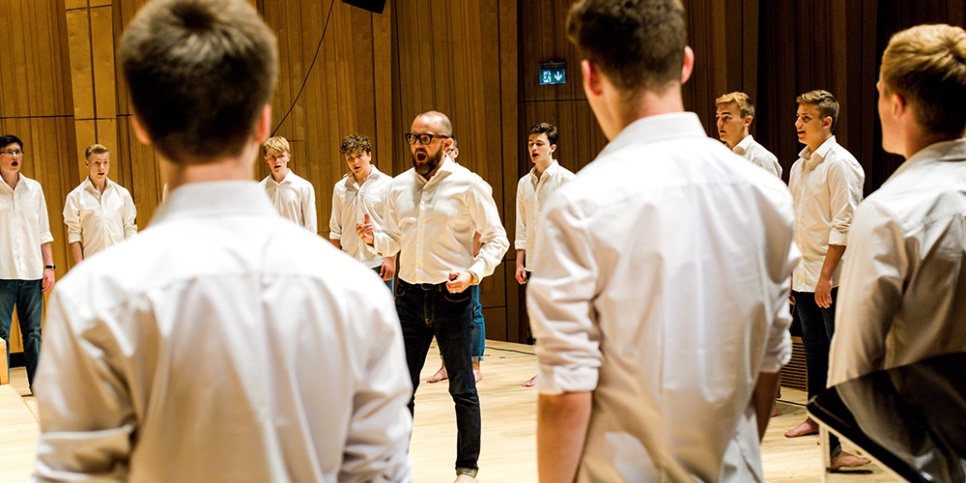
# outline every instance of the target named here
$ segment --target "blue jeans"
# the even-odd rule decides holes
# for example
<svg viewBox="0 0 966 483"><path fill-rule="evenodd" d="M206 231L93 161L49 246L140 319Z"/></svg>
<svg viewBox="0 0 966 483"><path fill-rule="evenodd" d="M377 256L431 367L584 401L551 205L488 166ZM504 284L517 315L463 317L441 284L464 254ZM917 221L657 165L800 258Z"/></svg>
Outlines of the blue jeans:
<svg viewBox="0 0 966 483"><path fill-rule="evenodd" d="M473 313L473 325L471 335L472 347L471 360L475 362L483 360L485 348L485 325L480 298L480 285L474 285L470 287L471 293L471 301Z"/></svg>
<svg viewBox="0 0 966 483"><path fill-rule="evenodd" d="M834 318L836 308L837 292L837 286L831 290L832 305L828 308L822 308L817 305L814 292L791 292L795 300L795 306L801 325L803 346L805 353L807 376L807 390L809 400L825 388L827 384L830 342L834 332L835 323ZM830 451L833 456L842 450L838 439L834 434L830 434Z"/></svg>
<svg viewBox="0 0 966 483"><path fill-rule="evenodd" d="M398 278L395 288L395 302L403 333L407 362L414 393L409 405L410 412L414 411L415 392L420 382L420 374L434 335L446 362L449 381L449 392L455 404L456 420L458 429L456 468L478 469L481 434L481 422L479 398L477 394L470 353L472 317L470 291L454 294L448 293L444 283L434 285L426 284L413 284Z"/></svg>
<svg viewBox="0 0 966 483"><path fill-rule="evenodd" d="M393 279L388 279L390 280L385 280L384 282L387 286L389 288L390 292L393 292L394 288ZM381 265L373 268L374 272L381 278Z"/></svg>
<svg viewBox="0 0 966 483"><path fill-rule="evenodd" d="M31 387L40 353L41 339L41 327L43 311L43 297L41 280L0 280L0 336L7 342L7 351L6 355L9 368L10 331L13 311L16 306L20 329L22 335L28 380Z"/></svg>

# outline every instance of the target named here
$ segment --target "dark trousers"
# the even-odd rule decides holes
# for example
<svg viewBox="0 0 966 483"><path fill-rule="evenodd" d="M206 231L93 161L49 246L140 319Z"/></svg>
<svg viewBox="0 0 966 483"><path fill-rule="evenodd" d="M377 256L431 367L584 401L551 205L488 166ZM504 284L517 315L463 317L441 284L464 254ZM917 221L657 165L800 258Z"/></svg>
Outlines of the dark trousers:
<svg viewBox="0 0 966 483"><path fill-rule="evenodd" d="M43 312L42 280L0 280L0 336L7 342L7 350L6 355L9 369L10 332L14 307L16 307L24 348L24 352L28 381L31 388L40 354L41 340L41 327Z"/></svg>
<svg viewBox="0 0 966 483"><path fill-rule="evenodd" d="M414 411L415 392L419 385L421 372L432 340L435 335L447 368L450 393L454 401L458 434L456 468L478 469L478 459L480 451L481 429L480 405L472 369L471 350L472 311L470 290L455 294L448 293L444 284L412 284L397 278L395 289L395 301L402 328L408 367L413 387L414 395L409 404L410 412Z"/></svg>
<svg viewBox="0 0 966 483"><path fill-rule="evenodd" d="M803 345L805 354L807 373L807 390L809 400L827 386L827 381L830 346L831 339L834 333L835 323L834 319L837 299L837 287L831 290L832 305L828 308L822 308L817 305L814 292L792 292L795 300L795 307L801 324ZM830 449L833 455L837 454L841 449L838 438L833 434L829 434Z"/></svg>

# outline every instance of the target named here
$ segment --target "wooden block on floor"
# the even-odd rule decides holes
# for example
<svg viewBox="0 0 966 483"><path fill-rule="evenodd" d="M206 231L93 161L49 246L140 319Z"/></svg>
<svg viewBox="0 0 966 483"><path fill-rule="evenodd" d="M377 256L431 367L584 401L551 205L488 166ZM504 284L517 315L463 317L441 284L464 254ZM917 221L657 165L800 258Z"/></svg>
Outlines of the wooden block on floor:
<svg viewBox="0 0 966 483"><path fill-rule="evenodd" d="M0 385L9 384L9 369L6 354L6 342L2 339L0 339L0 354L4 354L0 358Z"/></svg>

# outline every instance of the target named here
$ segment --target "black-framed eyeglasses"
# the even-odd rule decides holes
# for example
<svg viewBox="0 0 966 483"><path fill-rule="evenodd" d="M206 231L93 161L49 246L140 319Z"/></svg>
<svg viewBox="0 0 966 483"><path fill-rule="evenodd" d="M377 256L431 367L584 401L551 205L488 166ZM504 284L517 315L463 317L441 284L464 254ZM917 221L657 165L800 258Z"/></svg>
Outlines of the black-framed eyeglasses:
<svg viewBox="0 0 966 483"><path fill-rule="evenodd" d="M4 150L0 151L0 154L5 154L11 156L15 156L22 155L23 151L18 149L16 150Z"/></svg>
<svg viewBox="0 0 966 483"><path fill-rule="evenodd" d="M416 144L417 140L423 145L428 145L432 143L433 139L439 138L440 139L446 139L451 137L447 135L441 135L426 133L423 134L405 133L404 136L405 139L408 144L412 145Z"/></svg>

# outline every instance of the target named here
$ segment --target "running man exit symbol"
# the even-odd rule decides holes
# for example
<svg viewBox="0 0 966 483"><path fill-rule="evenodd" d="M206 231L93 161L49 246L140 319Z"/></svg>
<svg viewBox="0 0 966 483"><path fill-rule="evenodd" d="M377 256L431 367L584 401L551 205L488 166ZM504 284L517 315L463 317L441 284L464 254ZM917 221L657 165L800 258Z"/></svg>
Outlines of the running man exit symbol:
<svg viewBox="0 0 966 483"><path fill-rule="evenodd" d="M539 85L545 85L566 84L566 79L565 64L562 62L547 62L539 64Z"/></svg>

